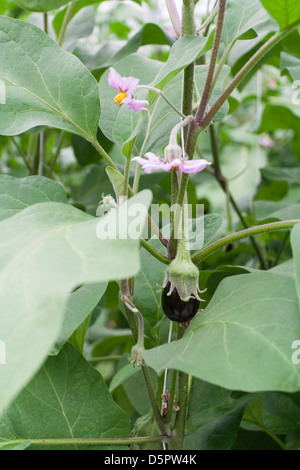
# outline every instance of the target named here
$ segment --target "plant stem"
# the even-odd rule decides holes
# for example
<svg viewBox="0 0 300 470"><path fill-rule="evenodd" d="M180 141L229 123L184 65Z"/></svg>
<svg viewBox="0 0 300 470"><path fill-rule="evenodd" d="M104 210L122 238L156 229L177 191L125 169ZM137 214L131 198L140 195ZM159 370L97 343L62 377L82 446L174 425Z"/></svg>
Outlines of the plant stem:
<svg viewBox="0 0 300 470"><path fill-rule="evenodd" d="M209 26L212 21L217 13L219 7L218 0L215 6L210 14L206 20L201 25L197 30L197 33L201 32L203 30L208 26Z"/></svg>
<svg viewBox="0 0 300 470"><path fill-rule="evenodd" d="M173 407L174 403L176 386L177 380L177 370L173 370L172 373L172 378L170 395L169 404L169 408L166 417L166 421L168 424L171 420L173 412Z"/></svg>
<svg viewBox="0 0 300 470"><path fill-rule="evenodd" d="M112 355L110 356L104 356L96 357L88 359L88 362L91 364L96 364L100 362L111 361L117 361L121 359L122 357L122 355Z"/></svg>
<svg viewBox="0 0 300 470"><path fill-rule="evenodd" d="M44 30L45 33L48 34L48 14L47 12L43 14Z"/></svg>
<svg viewBox="0 0 300 470"><path fill-rule="evenodd" d="M61 131L57 144L56 150L52 161L49 168L48 173L48 177L51 175L56 164L56 163L61 151L65 135L65 131Z"/></svg>
<svg viewBox="0 0 300 470"><path fill-rule="evenodd" d="M122 197L127 199L128 194L129 178L130 174L131 158L131 154L126 157L125 171L124 174L123 190L121 195Z"/></svg>
<svg viewBox="0 0 300 470"><path fill-rule="evenodd" d="M292 31L300 22L300 19L298 21L289 26L275 34L258 50L242 68L237 74L221 95L209 111L199 123L198 121L199 126L205 129L209 125L213 118L225 102L232 92L252 69L256 65L258 61L262 59L267 52L271 49L280 41Z"/></svg>
<svg viewBox="0 0 300 470"><path fill-rule="evenodd" d="M181 19L179 15L175 1L176 0L166 0L166 3L171 22L175 33L178 38L181 37L182 33L182 28Z"/></svg>
<svg viewBox="0 0 300 470"><path fill-rule="evenodd" d="M276 267L278 264L285 247L290 235L289 232L287 232L282 242L279 250L278 251L276 258L272 267Z"/></svg>
<svg viewBox="0 0 300 470"><path fill-rule="evenodd" d="M192 260L195 264L198 264L210 255L225 246L234 242L251 236L258 235L264 233L293 228L296 224L300 223L300 219L291 220L276 222L253 227L234 233L223 238L207 246L198 252L193 255Z"/></svg>
<svg viewBox="0 0 300 470"><path fill-rule="evenodd" d="M177 241L175 238L175 224L179 219L179 213L183 204L188 182L188 175L182 173L179 178L180 182L176 207L171 228L171 235L168 246L168 254L171 259L175 257L177 246ZM195 65L194 62L184 69L183 87L182 108L182 113L187 116L191 116L193 109L194 83L194 71ZM182 17L182 30L183 36L188 35L195 35L194 9L195 7L194 2L187 0L183 0ZM188 132L188 127L186 126L183 132L183 155L185 154L186 146L186 139Z"/></svg>
<svg viewBox="0 0 300 470"><path fill-rule="evenodd" d="M159 102L158 98L153 108L152 114L148 113L147 112L148 122L145 136L139 155L139 157L143 157L144 152L150 133L151 126L152 120L157 108ZM138 191L140 176L141 170L141 166L137 165L134 178L133 187L133 194L136 194Z"/></svg>
<svg viewBox="0 0 300 470"><path fill-rule="evenodd" d="M145 249L154 257L159 261L166 265L170 264L170 260L165 256L160 253L148 243L143 239L141 239L140 242L141 246Z"/></svg>
<svg viewBox="0 0 300 470"><path fill-rule="evenodd" d="M150 400L153 413L154 417L159 428L162 433L166 435L170 435L170 431L168 431L168 428L161 415L157 402L155 394L150 376L148 367L146 366L142 366L142 369Z"/></svg>
<svg viewBox="0 0 300 470"><path fill-rule="evenodd" d="M154 92L163 98L170 107L179 115L183 118L187 117L171 102L163 92L163 91L157 88L145 85L139 85L138 88L145 89L147 89Z"/></svg>
<svg viewBox="0 0 300 470"><path fill-rule="evenodd" d="M210 133L210 137L212 153L214 162L214 171L212 174L218 182L228 198L240 219L245 229L248 229L249 227L238 206L235 200L230 192L228 187L228 183L224 177L222 173L218 145L213 124L209 129ZM262 269L266 270L267 266L263 256L255 240L251 236L250 240L258 258Z"/></svg>
<svg viewBox="0 0 300 470"><path fill-rule="evenodd" d="M161 442L166 438L163 434L158 436L133 437L131 438L80 438L50 439L34 439L30 440L31 445L42 446L54 446L79 445L93 445L97 446L102 445L128 445L136 443L144 443ZM15 441L8 441L13 443L24 442L24 440L17 440Z"/></svg>
<svg viewBox="0 0 300 470"><path fill-rule="evenodd" d="M219 0L219 5L218 18L216 27L216 31L215 35L210 63L205 85L203 92L202 97L195 119L195 125L199 125L203 118L209 101L213 79L216 64L221 40L225 15L226 7L227 0Z"/></svg>
<svg viewBox="0 0 300 470"><path fill-rule="evenodd" d="M154 417L159 428L163 434L166 434L166 426L161 415L159 410L158 405L152 383L147 365L142 365L142 369L151 405L153 412ZM123 304L126 312L129 325L135 342L139 341L138 340L138 329L135 321L134 314L128 307L125 302ZM128 284L124 285L126 281L121 281L120 284L121 290L123 295L127 295L128 289Z"/></svg>
<svg viewBox="0 0 300 470"><path fill-rule="evenodd" d="M30 174L31 172L31 168L26 155L22 148L14 137L11 137L11 139L15 146L19 152L26 166L29 171Z"/></svg>
<svg viewBox="0 0 300 470"><path fill-rule="evenodd" d="M64 39L67 27L71 18L75 4L75 0L72 0L70 4L69 4L63 20L62 26L58 37L58 45L61 46L62 46Z"/></svg>
<svg viewBox="0 0 300 470"><path fill-rule="evenodd" d="M188 397L188 382L189 378L188 374L178 371L178 397L177 401L179 409L176 415L176 418L173 430L174 434L174 438L170 443L170 450L182 450L184 446L185 428L187 407ZM178 325L177 340L181 339L184 333L184 329Z"/></svg>

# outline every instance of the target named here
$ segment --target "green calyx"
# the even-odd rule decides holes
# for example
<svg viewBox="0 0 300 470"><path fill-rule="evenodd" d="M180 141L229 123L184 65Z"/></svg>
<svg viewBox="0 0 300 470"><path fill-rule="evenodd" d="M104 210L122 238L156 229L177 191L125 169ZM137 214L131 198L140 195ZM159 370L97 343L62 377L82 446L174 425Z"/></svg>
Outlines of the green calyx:
<svg viewBox="0 0 300 470"><path fill-rule="evenodd" d="M199 275L199 271L195 264L191 261L190 253L188 247L187 239L183 238L178 241L178 246L176 258L170 263L166 269L166 275L164 284L164 288L170 281L170 290L168 295L170 295L175 288L183 301L188 301L191 297L195 297L196 299L201 300L199 296Z"/></svg>

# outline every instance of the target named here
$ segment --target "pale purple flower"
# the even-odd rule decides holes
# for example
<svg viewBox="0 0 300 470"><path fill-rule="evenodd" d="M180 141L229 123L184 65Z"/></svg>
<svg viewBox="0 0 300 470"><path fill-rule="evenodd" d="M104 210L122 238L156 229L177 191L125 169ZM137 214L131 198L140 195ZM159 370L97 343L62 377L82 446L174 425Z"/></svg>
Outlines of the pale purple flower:
<svg viewBox="0 0 300 470"><path fill-rule="evenodd" d="M262 136L259 140L259 143L262 147L267 148L272 148L274 145L274 141L267 136L263 137Z"/></svg>
<svg viewBox="0 0 300 470"><path fill-rule="evenodd" d="M110 67L110 70L108 78L108 82L110 86L116 89L120 93L113 99L118 106L125 105L131 110L138 112L145 110L149 102L145 100L135 100L133 94L137 88L139 83L139 79L132 77L122 77L114 68Z"/></svg>
<svg viewBox="0 0 300 470"><path fill-rule="evenodd" d="M155 170L174 171L180 171L184 173L197 173L203 170L208 166L212 164L205 159L195 160L190 160L176 159L169 161L162 159L154 154L150 152L144 155L147 159L139 157L136 157L132 159L142 166L143 170L148 174Z"/></svg>

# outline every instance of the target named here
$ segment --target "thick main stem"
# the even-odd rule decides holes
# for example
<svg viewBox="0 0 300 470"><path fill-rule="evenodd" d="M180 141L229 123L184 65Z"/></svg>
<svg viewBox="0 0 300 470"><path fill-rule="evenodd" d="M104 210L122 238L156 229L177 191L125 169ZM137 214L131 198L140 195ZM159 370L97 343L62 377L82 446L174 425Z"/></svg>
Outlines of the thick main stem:
<svg viewBox="0 0 300 470"><path fill-rule="evenodd" d="M200 122L201 122L206 111L210 96L213 79L216 64L220 45L223 28L224 21L226 8L226 4L227 0L219 0L219 8L218 17L215 36L214 41L211 58L205 85L201 101L195 118L195 122L198 126Z"/></svg>

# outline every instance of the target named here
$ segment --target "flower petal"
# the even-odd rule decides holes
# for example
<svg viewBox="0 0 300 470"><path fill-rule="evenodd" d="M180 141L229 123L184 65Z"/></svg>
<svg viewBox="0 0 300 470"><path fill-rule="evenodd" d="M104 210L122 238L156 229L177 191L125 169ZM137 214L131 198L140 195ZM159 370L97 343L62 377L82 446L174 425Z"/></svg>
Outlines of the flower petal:
<svg viewBox="0 0 300 470"><path fill-rule="evenodd" d="M132 110L136 112L140 112L144 110L147 110L146 106L150 103L149 102L145 100L137 100L133 99L127 100L127 99L123 101L123 104L126 104L128 108L128 109Z"/></svg>
<svg viewBox="0 0 300 470"><path fill-rule="evenodd" d="M154 153L150 152L149 152L145 154L145 157L148 158L149 161L160 162L161 162L160 158L155 155Z"/></svg>
<svg viewBox="0 0 300 470"><path fill-rule="evenodd" d="M192 173L194 174L202 171L208 166L212 164L212 163L204 159L199 159L201 160L192 160L182 161L179 166L179 170L184 173Z"/></svg>
<svg viewBox="0 0 300 470"><path fill-rule="evenodd" d="M125 77L123 78L122 79L122 86L123 91L130 95L134 93L135 89L136 90L140 80L134 77Z"/></svg>
<svg viewBox="0 0 300 470"><path fill-rule="evenodd" d="M113 67L110 67L109 71L108 82L109 86L110 86L116 89L117 91L122 92L125 90L122 90L121 86L123 78L121 76Z"/></svg>
<svg viewBox="0 0 300 470"><path fill-rule="evenodd" d="M152 171L157 170L167 170L165 167L167 166L156 156L150 152L149 153L145 155L148 159L147 161L146 159L139 157L135 157L131 160L136 161L137 161L138 164L142 166L143 170L148 174L152 173Z"/></svg>

